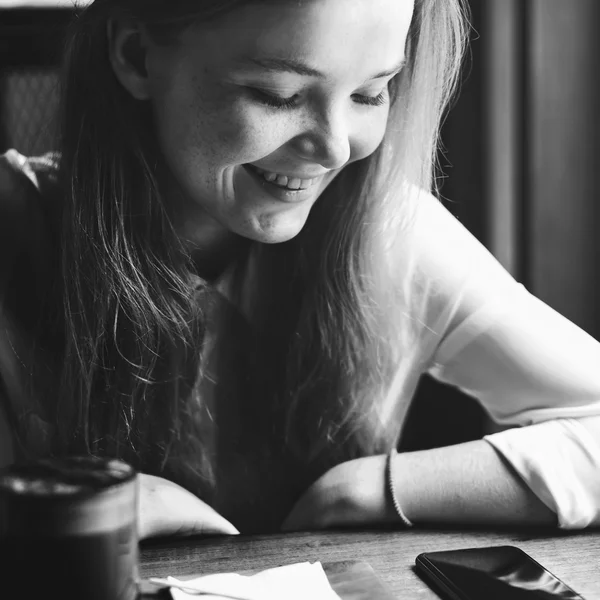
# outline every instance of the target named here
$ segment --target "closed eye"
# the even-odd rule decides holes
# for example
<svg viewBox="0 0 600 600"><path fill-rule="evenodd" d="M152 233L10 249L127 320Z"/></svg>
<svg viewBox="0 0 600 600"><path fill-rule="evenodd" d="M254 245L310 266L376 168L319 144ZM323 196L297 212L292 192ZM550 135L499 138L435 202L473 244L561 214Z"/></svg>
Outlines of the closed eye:
<svg viewBox="0 0 600 600"><path fill-rule="evenodd" d="M249 88L252 92L255 98L261 103L272 108L283 109L293 109L299 105L299 93L287 98L271 94L255 88ZM381 106L387 103L387 96L384 89L381 93L374 97L357 94L354 94L350 97L358 104L370 106Z"/></svg>
<svg viewBox="0 0 600 600"><path fill-rule="evenodd" d="M288 98L285 98L270 94L258 89L250 88L255 98L264 105L280 109L291 109L298 105L298 93Z"/></svg>
<svg viewBox="0 0 600 600"><path fill-rule="evenodd" d="M356 103L363 104L373 106L381 106L386 104L386 96L385 92L381 92L380 94L374 97L354 94L352 97Z"/></svg>

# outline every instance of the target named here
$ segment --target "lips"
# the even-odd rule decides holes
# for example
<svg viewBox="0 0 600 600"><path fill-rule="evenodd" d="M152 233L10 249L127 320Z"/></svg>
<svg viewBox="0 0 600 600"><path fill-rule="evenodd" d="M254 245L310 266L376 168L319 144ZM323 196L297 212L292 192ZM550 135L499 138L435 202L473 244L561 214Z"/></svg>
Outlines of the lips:
<svg viewBox="0 0 600 600"><path fill-rule="evenodd" d="M260 172L261 170L249 164L243 164L243 169L255 186L255 190L259 193L266 194L274 199L284 203L302 203L306 201L314 200L317 188L315 184L319 182L320 178L313 180L312 186L309 188L292 189L286 186L283 186L275 182L269 182Z"/></svg>
<svg viewBox="0 0 600 600"><path fill-rule="evenodd" d="M291 191L297 191L306 190L317 182L318 178L303 178L285 175L274 172L267 171L251 164L243 165L252 172L260 177L265 181L275 186Z"/></svg>

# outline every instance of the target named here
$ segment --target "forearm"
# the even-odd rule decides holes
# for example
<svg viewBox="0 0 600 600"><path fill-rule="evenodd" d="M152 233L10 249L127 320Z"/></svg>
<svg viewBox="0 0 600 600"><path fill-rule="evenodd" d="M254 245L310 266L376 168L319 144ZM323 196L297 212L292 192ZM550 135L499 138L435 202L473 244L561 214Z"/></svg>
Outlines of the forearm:
<svg viewBox="0 0 600 600"><path fill-rule="evenodd" d="M600 524L600 447L596 441L600 432L600 417L578 419L559 419L505 431L481 440L430 450L393 455L392 465L396 496L407 517L416 524L437 523L517 525L521 524L559 526L565 528L579 528ZM318 529L336 526L367 526L374 523L389 524L401 522L387 490L386 471L386 455L379 454L355 459L337 464L316 480L300 498L282 524L282 530Z"/></svg>
<svg viewBox="0 0 600 600"><path fill-rule="evenodd" d="M453 446L423 451L403 453L395 456L392 464L396 495L403 510L410 520L416 523L432 523L555 524L557 520L554 512L541 502L523 481L487 442L480 440Z"/></svg>

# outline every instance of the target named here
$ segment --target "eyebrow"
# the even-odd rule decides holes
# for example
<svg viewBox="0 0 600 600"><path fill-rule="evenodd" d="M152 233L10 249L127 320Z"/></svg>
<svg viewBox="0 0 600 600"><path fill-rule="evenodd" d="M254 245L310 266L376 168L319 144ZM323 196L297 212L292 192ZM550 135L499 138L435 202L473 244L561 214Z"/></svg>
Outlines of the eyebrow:
<svg viewBox="0 0 600 600"><path fill-rule="evenodd" d="M309 76L321 78L326 78L325 74L300 61L292 59L276 58L245 58L241 64L249 64L270 72L289 72L304 76ZM404 58L398 64L390 69L382 71L365 80L367 81L397 74L407 64Z"/></svg>

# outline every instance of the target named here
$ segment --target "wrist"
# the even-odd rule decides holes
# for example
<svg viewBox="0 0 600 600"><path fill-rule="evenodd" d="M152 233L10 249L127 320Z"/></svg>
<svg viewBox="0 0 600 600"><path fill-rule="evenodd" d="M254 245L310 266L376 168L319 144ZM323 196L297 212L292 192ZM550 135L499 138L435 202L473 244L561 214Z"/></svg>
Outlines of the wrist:
<svg viewBox="0 0 600 600"><path fill-rule="evenodd" d="M396 469L395 460L398 454L396 448L394 447L387 456L385 474L387 496L395 517L395 521L398 521L402 523L404 527L409 528L414 525L407 515L398 493L396 481Z"/></svg>

